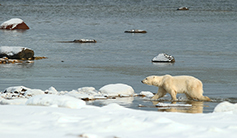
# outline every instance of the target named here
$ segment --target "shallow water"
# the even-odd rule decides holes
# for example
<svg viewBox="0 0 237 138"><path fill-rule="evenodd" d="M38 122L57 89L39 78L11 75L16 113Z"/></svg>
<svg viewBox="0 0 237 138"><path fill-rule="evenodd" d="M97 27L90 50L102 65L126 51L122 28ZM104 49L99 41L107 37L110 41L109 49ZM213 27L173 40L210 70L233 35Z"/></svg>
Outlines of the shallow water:
<svg viewBox="0 0 237 138"><path fill-rule="evenodd" d="M2 0L0 8L1 16L0 21L3 22L12 18L19 18L23 19L30 29L26 31L8 31L0 30L0 46L21 46L28 47L34 50L36 56L45 56L49 59L35 61L35 64L13 65L0 65L0 92L7 87L21 85L31 88L46 89L53 85L58 91L75 89L86 86L91 86L98 89L107 84L116 83L124 83L132 86L137 94L143 91L149 91L156 92L158 88L145 85L139 82L148 75L162 75L166 74L177 75L191 75L197 77L203 82L204 88L204 94L217 102L211 102L197 103L202 106L203 113L212 112L215 105L224 100L228 100L232 102L236 102L237 92L236 68L237 64L235 61L237 56L236 51L237 36L236 31L236 21L237 3L233 0L222 1L222 0L193 1L185 0L172 0L168 2L165 0L128 0L114 1L102 0L98 1L90 0L81 1L71 0L64 1L62 0L46 1L36 0L24 1ZM131 108L149 110L158 110L152 102L136 97L133 101L123 105ZM175 57L176 62L173 64L155 64L151 63L151 59L163 51ZM95 44L61 43L58 41L71 41L84 38L98 40ZM149 33L143 34L128 34L123 31L131 29L143 29ZM181 6L187 6L191 9L187 11L177 11L176 9ZM147 105L144 107L138 107L138 104ZM187 109L188 113L193 109Z"/></svg>

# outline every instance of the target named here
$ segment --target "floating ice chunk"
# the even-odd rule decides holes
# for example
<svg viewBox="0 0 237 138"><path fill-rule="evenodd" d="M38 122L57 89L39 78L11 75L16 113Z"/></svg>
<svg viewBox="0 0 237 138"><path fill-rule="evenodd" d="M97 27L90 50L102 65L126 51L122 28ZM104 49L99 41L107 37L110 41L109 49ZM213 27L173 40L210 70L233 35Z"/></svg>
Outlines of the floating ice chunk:
<svg viewBox="0 0 237 138"><path fill-rule="evenodd" d="M149 97L153 97L154 95L152 92L148 91L141 91L139 94L139 96Z"/></svg>
<svg viewBox="0 0 237 138"><path fill-rule="evenodd" d="M103 94L107 94L109 96L132 96L134 94L134 90L131 86L124 84L118 83L116 84L110 84L106 85L99 89L99 91Z"/></svg>
<svg viewBox="0 0 237 138"><path fill-rule="evenodd" d="M37 95L41 95L45 94L44 91L43 91L39 89L27 89L29 90L25 91L24 96L29 97L36 96Z"/></svg>
<svg viewBox="0 0 237 138"><path fill-rule="evenodd" d="M27 100L26 105L33 105L50 106L54 106L70 108L80 108L85 106L86 105L85 102L79 99L77 99L73 97L62 95L61 96L57 95L39 95L32 97Z"/></svg>
<svg viewBox="0 0 237 138"><path fill-rule="evenodd" d="M233 111L237 113L237 104L233 104L229 102L225 101L220 103L215 107L213 112L229 112Z"/></svg>
<svg viewBox="0 0 237 138"><path fill-rule="evenodd" d="M175 104L163 103L160 103L156 104L156 107L190 107L193 105L189 104Z"/></svg>
<svg viewBox="0 0 237 138"><path fill-rule="evenodd" d="M174 57L165 53L161 53L159 54L151 60L153 61L151 62L171 62L171 63L175 62L175 61Z"/></svg>

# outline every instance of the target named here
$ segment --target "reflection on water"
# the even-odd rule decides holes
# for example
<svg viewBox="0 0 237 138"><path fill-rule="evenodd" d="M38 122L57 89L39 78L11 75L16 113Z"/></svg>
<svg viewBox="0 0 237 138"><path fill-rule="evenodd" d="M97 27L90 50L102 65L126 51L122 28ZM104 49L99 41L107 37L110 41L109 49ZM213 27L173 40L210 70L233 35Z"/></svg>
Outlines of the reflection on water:
<svg viewBox="0 0 237 138"><path fill-rule="evenodd" d="M156 66L161 67L173 66L175 64L173 63L164 63L152 62L152 64Z"/></svg>
<svg viewBox="0 0 237 138"><path fill-rule="evenodd" d="M200 101L190 101L186 102L172 102L172 104L190 104L193 106L185 107L176 107L178 106L174 107L176 106L172 107L157 107L158 109L158 111L167 112L175 112L190 113L203 113L204 102ZM159 103L158 101L152 101L153 105L155 105Z"/></svg>

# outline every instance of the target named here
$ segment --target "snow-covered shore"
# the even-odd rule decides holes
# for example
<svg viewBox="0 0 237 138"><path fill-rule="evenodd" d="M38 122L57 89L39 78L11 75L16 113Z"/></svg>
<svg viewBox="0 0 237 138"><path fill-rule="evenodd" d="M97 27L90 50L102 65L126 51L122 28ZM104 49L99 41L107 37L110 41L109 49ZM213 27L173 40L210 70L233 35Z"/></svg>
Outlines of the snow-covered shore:
<svg viewBox="0 0 237 138"><path fill-rule="evenodd" d="M209 137L221 138L225 137L232 138L236 137L237 133L237 124L236 120L237 114L237 108L230 110L227 112L221 112L205 114L192 114L178 113L162 112L144 111L129 109L114 103L106 106L100 107L86 105L79 109L75 109L55 107L38 106L16 105L1 105L0 108L0 131L1 137L6 137L17 138L21 137L28 138L34 137L35 138L50 138L54 137L58 138L71 137L98 138L129 138L134 137L139 138L143 138L147 137L152 138L158 137L175 138L183 137L188 138L211 138ZM230 104L223 103L222 108ZM235 105L231 104L231 105L236 107Z"/></svg>
<svg viewBox="0 0 237 138"><path fill-rule="evenodd" d="M81 99L86 97L90 99L112 95L113 96L130 95L134 94L133 88L125 84L110 84L104 86L98 91L91 87L85 87L67 92L63 91L59 92L52 86L48 90L32 89L23 86L11 87L7 88L2 92L0 100L2 104L10 104L8 105L0 105L0 131L1 137L7 137L16 138L21 137L28 138L35 137L33 138L42 137L47 138L56 137L58 138L69 137L100 138L128 138L132 137L141 138L147 137L151 138L159 137L174 138L179 137L192 138L196 138L200 137L204 138L208 138L212 137L219 138L225 137L232 138L236 137L237 133L237 124L236 120L237 114L237 104L232 104L228 102L223 102L217 105L213 113L203 114L197 114L177 113L165 112L145 111L130 109L126 108L115 103L111 103L105 106L100 107L88 105ZM139 93L147 97L151 97L153 93L147 92L141 92Z"/></svg>

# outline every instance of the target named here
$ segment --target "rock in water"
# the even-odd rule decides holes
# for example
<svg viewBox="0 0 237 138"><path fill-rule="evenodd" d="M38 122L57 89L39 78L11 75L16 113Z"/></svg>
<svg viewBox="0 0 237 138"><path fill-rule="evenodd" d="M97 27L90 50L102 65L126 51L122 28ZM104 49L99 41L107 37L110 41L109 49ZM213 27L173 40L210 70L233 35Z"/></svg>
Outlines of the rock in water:
<svg viewBox="0 0 237 138"><path fill-rule="evenodd" d="M13 18L9 20L2 23L0 27L0 29L13 30L18 29L22 29L25 30L30 28L25 24L23 20L18 18Z"/></svg>
<svg viewBox="0 0 237 138"><path fill-rule="evenodd" d="M9 59L14 59L29 60L33 60L34 58L34 51L28 48L22 47L15 47L5 46L1 46L0 49L0 58L5 57L7 57Z"/></svg>
<svg viewBox="0 0 237 138"><path fill-rule="evenodd" d="M169 62L174 63L175 61L174 57L165 53L161 53L159 54L151 60L153 61L151 62Z"/></svg>
<svg viewBox="0 0 237 138"><path fill-rule="evenodd" d="M129 30L125 31L125 33L147 33L147 31L143 30Z"/></svg>

